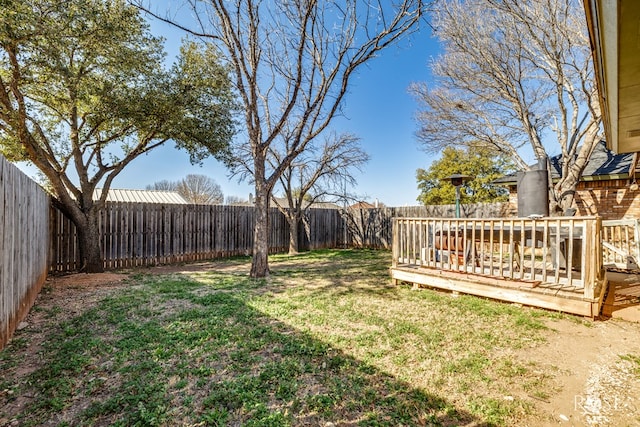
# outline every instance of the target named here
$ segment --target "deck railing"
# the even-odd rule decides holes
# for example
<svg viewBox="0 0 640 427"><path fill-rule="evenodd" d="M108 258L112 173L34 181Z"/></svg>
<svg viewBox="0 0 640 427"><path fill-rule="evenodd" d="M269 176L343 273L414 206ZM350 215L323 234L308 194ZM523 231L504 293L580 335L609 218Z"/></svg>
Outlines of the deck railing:
<svg viewBox="0 0 640 427"><path fill-rule="evenodd" d="M602 222L599 217L555 217L536 219L456 219L434 218L394 218L393 268L403 265L450 271L499 279L526 282L534 286L538 284L556 284L561 288L584 293L585 298L595 298L595 287L602 275L603 257L601 236Z"/></svg>
<svg viewBox="0 0 640 427"><path fill-rule="evenodd" d="M621 220L610 220L602 221L603 259L604 265L608 267L612 266L623 269L638 269L640 264L640 220L636 219L625 219Z"/></svg>

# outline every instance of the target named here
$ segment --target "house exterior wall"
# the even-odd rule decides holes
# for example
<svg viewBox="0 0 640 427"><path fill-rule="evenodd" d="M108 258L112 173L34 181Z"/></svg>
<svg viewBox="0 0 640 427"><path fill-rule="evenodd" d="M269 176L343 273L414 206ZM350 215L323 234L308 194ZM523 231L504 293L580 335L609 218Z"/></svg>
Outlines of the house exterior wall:
<svg viewBox="0 0 640 427"><path fill-rule="evenodd" d="M578 210L577 215L595 215L597 214L606 220L623 219L631 219L640 218L640 190L630 190L628 179L616 179L618 180L598 181L583 181L578 185L577 192L575 199L575 206Z"/></svg>
<svg viewBox="0 0 640 427"><path fill-rule="evenodd" d="M630 190L629 179L616 179L614 180L588 181L581 181L578 185L574 202L574 206L577 210L576 215L582 216L599 215L605 220L624 219L633 219L640 218L640 190ZM509 186L509 202L517 217L517 190L516 186Z"/></svg>

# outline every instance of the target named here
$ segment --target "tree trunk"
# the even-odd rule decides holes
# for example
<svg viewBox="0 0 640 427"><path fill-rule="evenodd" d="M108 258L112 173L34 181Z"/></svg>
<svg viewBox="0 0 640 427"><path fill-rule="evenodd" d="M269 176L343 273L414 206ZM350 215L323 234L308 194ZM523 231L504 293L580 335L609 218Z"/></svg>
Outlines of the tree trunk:
<svg viewBox="0 0 640 427"><path fill-rule="evenodd" d="M564 215L568 209L573 207L575 195L575 190L578 182L570 176L563 179L554 186L553 188L555 195L555 199L549 208L554 208L554 211L550 212L551 215Z"/></svg>
<svg viewBox="0 0 640 427"><path fill-rule="evenodd" d="M267 277L269 274L268 260L269 244L269 228L268 215L270 190L264 181L264 164L261 171L257 161L256 162L255 190L256 192L255 204L256 218L254 229L253 255L250 273L250 277L255 278Z"/></svg>
<svg viewBox="0 0 640 427"><path fill-rule="evenodd" d="M287 215L287 221L288 219L290 233L289 246L289 255L297 255L299 252L298 229L299 229L299 218L295 215L292 217Z"/></svg>
<svg viewBox="0 0 640 427"><path fill-rule="evenodd" d="M88 273L99 273L104 272L104 266L101 254L100 245L100 240L98 222L98 211L92 208L86 215L86 226L77 226L79 245L79 250L81 261L80 271Z"/></svg>

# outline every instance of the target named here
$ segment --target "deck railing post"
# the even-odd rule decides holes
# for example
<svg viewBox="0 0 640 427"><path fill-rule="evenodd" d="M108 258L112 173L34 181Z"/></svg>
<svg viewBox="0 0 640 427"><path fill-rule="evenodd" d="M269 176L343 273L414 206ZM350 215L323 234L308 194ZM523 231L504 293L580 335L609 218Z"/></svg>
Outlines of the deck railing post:
<svg viewBox="0 0 640 427"><path fill-rule="evenodd" d="M595 271L595 275L597 279L602 279L601 274L604 274L603 252L602 237L602 217L596 215L595 221L594 242L595 246L594 246L593 250L596 255Z"/></svg>
<svg viewBox="0 0 640 427"><path fill-rule="evenodd" d="M400 246L399 237L399 218L392 218L392 230L393 234L392 241L392 268L396 268L398 264L399 252L399 244Z"/></svg>
<svg viewBox="0 0 640 427"><path fill-rule="evenodd" d="M636 219L634 222L634 242L633 246L634 252L633 251L634 256L636 265L640 266L640 220Z"/></svg>
<svg viewBox="0 0 640 427"><path fill-rule="evenodd" d="M590 283L592 283L593 275L592 271L594 271L596 267L594 263L592 252L594 248L593 244L596 236L594 236L595 228L593 225L593 220L584 220L583 222L581 255L581 271L585 292L585 297L587 297L587 289L591 287Z"/></svg>
<svg viewBox="0 0 640 427"><path fill-rule="evenodd" d="M598 242L600 238L598 231L597 218L594 220L584 220L583 243L584 250L582 256L582 266L584 269L584 297L587 299L593 299L595 296L595 290L596 272L598 271L600 263L597 258L602 257L602 251L598 251Z"/></svg>

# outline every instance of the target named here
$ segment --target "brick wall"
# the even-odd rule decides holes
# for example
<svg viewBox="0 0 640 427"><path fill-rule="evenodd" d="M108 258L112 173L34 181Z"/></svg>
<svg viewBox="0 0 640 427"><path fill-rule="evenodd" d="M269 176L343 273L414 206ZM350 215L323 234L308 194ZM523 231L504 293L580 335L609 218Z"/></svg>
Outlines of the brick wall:
<svg viewBox="0 0 640 427"><path fill-rule="evenodd" d="M576 215L600 215L604 220L640 218L640 189L636 191L629 189L629 179L619 179L615 180L591 181L583 181L578 184L577 191L574 203L574 207L578 210ZM517 197L516 186L509 186L510 193L509 202L513 207L514 212L517 212Z"/></svg>
<svg viewBox="0 0 640 427"><path fill-rule="evenodd" d="M633 191L629 187L629 179L617 179L619 180L599 181L592 181L580 182L576 192L575 203L579 215L599 215L604 219L640 218L640 190Z"/></svg>

